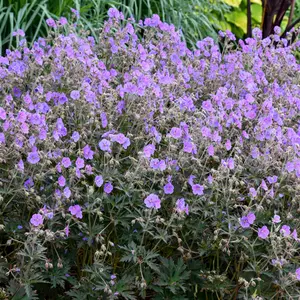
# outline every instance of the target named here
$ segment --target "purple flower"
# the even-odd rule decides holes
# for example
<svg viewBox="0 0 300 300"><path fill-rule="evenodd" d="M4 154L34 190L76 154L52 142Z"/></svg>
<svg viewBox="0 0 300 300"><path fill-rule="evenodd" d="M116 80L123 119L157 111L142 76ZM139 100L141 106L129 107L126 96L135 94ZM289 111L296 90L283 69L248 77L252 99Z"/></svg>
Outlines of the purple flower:
<svg viewBox="0 0 300 300"><path fill-rule="evenodd" d="M13 36L19 36L24 37L25 36L25 32L21 29L17 29L19 30L13 32L12 35Z"/></svg>
<svg viewBox="0 0 300 300"><path fill-rule="evenodd" d="M86 145L83 149L83 154L85 159L93 159L94 151L92 151L89 145Z"/></svg>
<svg viewBox="0 0 300 300"><path fill-rule="evenodd" d="M209 175L207 178L208 183L211 184L213 183L213 179L212 175Z"/></svg>
<svg viewBox="0 0 300 300"><path fill-rule="evenodd" d="M177 200L176 203L176 210L178 213L182 213L185 212L188 216L189 212L189 208L188 204L185 204L185 199L183 198L181 198Z"/></svg>
<svg viewBox="0 0 300 300"><path fill-rule="evenodd" d="M178 139L182 137L182 131L181 129L177 127L173 127L170 132L170 136L174 138L174 139Z"/></svg>
<svg viewBox="0 0 300 300"><path fill-rule="evenodd" d="M78 100L80 97L80 92L77 90L73 90L72 92L71 90L70 97L74 100Z"/></svg>
<svg viewBox="0 0 300 300"><path fill-rule="evenodd" d="M248 212L247 218L250 225L251 223L251 226L254 222L256 218L255 214L251 212L249 214Z"/></svg>
<svg viewBox="0 0 300 300"><path fill-rule="evenodd" d="M80 15L79 11L73 8L70 9L72 13L77 17L75 18L79 18L80 16Z"/></svg>
<svg viewBox="0 0 300 300"><path fill-rule="evenodd" d="M300 268L297 268L295 272L296 276L296 278L299 282L300 280Z"/></svg>
<svg viewBox="0 0 300 300"><path fill-rule="evenodd" d="M6 120L7 115L6 114L5 110L1 107L0 108L0 119L5 120Z"/></svg>
<svg viewBox="0 0 300 300"><path fill-rule="evenodd" d="M229 158L227 161L228 165L228 168L231 170L235 169L234 168L234 159L233 158Z"/></svg>
<svg viewBox="0 0 300 300"><path fill-rule="evenodd" d="M124 149L128 149L126 148L130 145L130 141L127 137L126 138L124 134L120 133L118 134L111 134L110 137L112 142L117 142L121 145L122 145Z"/></svg>
<svg viewBox="0 0 300 300"><path fill-rule="evenodd" d="M72 216L74 216L78 218L78 219L82 219L82 213L80 205L73 205L75 206L70 206L69 209L68 209Z"/></svg>
<svg viewBox="0 0 300 300"><path fill-rule="evenodd" d="M32 178L33 177L29 177L24 183L25 190L26 188L27 190L32 187L34 186L34 182Z"/></svg>
<svg viewBox="0 0 300 300"><path fill-rule="evenodd" d="M104 192L108 194L110 194L111 193L113 189L113 184L112 186L111 182L107 182L109 183L105 183L104 188Z"/></svg>
<svg viewBox="0 0 300 300"><path fill-rule="evenodd" d="M165 194L172 194L174 191L174 187L170 181L169 183L168 183L164 186L164 190Z"/></svg>
<svg viewBox="0 0 300 300"><path fill-rule="evenodd" d="M249 191L251 196L254 198L257 196L257 192L254 188L250 188Z"/></svg>
<svg viewBox="0 0 300 300"><path fill-rule="evenodd" d="M69 168L72 164L70 158L68 157L64 157L61 162L62 164L65 168Z"/></svg>
<svg viewBox="0 0 300 300"><path fill-rule="evenodd" d="M105 128L106 128L108 124L107 117L105 113L106 112L101 112L100 116L101 120L102 127Z"/></svg>
<svg viewBox="0 0 300 300"><path fill-rule="evenodd" d="M166 164L165 160L160 160L159 163L159 168L162 172L163 171L166 169Z"/></svg>
<svg viewBox="0 0 300 300"><path fill-rule="evenodd" d="M6 141L4 133L1 132L0 135L0 142L1 144L5 144L5 139Z"/></svg>
<svg viewBox="0 0 300 300"><path fill-rule="evenodd" d="M71 191L69 187L64 188L64 192L63 190L64 196L68 199L69 199L71 195Z"/></svg>
<svg viewBox="0 0 300 300"><path fill-rule="evenodd" d="M192 190L194 195L198 195L200 196L204 194L204 187L202 185L198 184L193 184L192 186Z"/></svg>
<svg viewBox="0 0 300 300"><path fill-rule="evenodd" d="M291 236L295 239L294 240L298 241L298 237L296 229L294 229L292 233L291 232Z"/></svg>
<svg viewBox="0 0 300 300"><path fill-rule="evenodd" d="M18 162L17 167L20 172L22 172L24 171L24 163L22 159Z"/></svg>
<svg viewBox="0 0 300 300"><path fill-rule="evenodd" d="M93 170L91 165L87 164L85 167L85 170L86 174L91 175L93 174Z"/></svg>
<svg viewBox="0 0 300 300"><path fill-rule="evenodd" d="M60 25L63 26L67 24L68 24L68 22L66 18L65 17L61 17L59 20Z"/></svg>
<svg viewBox="0 0 300 300"><path fill-rule="evenodd" d="M275 34L279 35L281 32L281 28L279 26L275 26L274 29Z"/></svg>
<svg viewBox="0 0 300 300"><path fill-rule="evenodd" d="M103 184L103 177L101 175L97 175L95 178L95 184L97 187L101 187Z"/></svg>
<svg viewBox="0 0 300 300"><path fill-rule="evenodd" d="M79 140L80 136L80 135L76 130L74 133L73 131L72 138L74 142L77 142Z"/></svg>
<svg viewBox="0 0 300 300"><path fill-rule="evenodd" d="M154 154L155 150L155 145L151 144L150 144L146 146L145 146L143 150L144 156L148 158L149 158Z"/></svg>
<svg viewBox="0 0 300 300"><path fill-rule="evenodd" d="M258 237L263 238L261 239L266 239L269 235L270 232L269 231L267 227L268 226L264 226L258 229Z"/></svg>
<svg viewBox="0 0 300 300"><path fill-rule="evenodd" d="M35 214L31 217L30 222L32 225L37 227L38 226L42 224L43 224L43 216L40 214Z"/></svg>
<svg viewBox="0 0 300 300"><path fill-rule="evenodd" d="M67 237L68 237L70 232L69 227L69 225L67 225L64 229L64 231Z"/></svg>
<svg viewBox="0 0 300 300"><path fill-rule="evenodd" d="M213 145L209 145L209 147L207 149L209 156L213 156L214 154L214 146Z"/></svg>
<svg viewBox="0 0 300 300"><path fill-rule="evenodd" d="M250 212L247 216L243 216L240 220L240 223L241 227L245 228L249 228L254 222L256 218L255 214Z"/></svg>
<svg viewBox="0 0 300 300"><path fill-rule="evenodd" d="M125 135L121 133L117 134L110 134L109 136L112 142L117 142L122 145L123 144L125 143L126 139Z"/></svg>
<svg viewBox="0 0 300 300"><path fill-rule="evenodd" d="M294 171L295 167L293 162L287 162L286 165L286 167L285 167L288 172L290 173Z"/></svg>
<svg viewBox="0 0 300 300"><path fill-rule="evenodd" d="M57 26L56 27L56 22L53 20L55 19L49 18L46 20L46 22L49 27L56 28Z"/></svg>
<svg viewBox="0 0 300 300"><path fill-rule="evenodd" d="M49 212L45 213L45 215L48 219L52 219L54 217L54 213L52 212Z"/></svg>
<svg viewBox="0 0 300 300"><path fill-rule="evenodd" d="M58 179L58 182L59 186L64 187L66 183L66 181L65 177L61 175Z"/></svg>
<svg viewBox="0 0 300 300"><path fill-rule="evenodd" d="M145 198L144 201L145 204L147 208L152 208L159 209L161 206L161 201L158 196L154 194L151 194Z"/></svg>
<svg viewBox="0 0 300 300"><path fill-rule="evenodd" d="M280 223L281 221L281 219L279 215L274 215L273 219L272 217L272 222L275 223Z"/></svg>
<svg viewBox="0 0 300 300"><path fill-rule="evenodd" d="M289 236L291 232L290 227L291 226L285 225L284 224L280 230L280 234L281 232L285 238L286 237Z"/></svg>
<svg viewBox="0 0 300 300"><path fill-rule="evenodd" d="M159 169L159 159L158 159L154 158L156 159L151 159L150 163L150 167L155 170Z"/></svg>
<svg viewBox="0 0 300 300"><path fill-rule="evenodd" d="M227 140L225 144L225 147L227 151L231 150L232 144L231 146L231 141L229 140Z"/></svg>
<svg viewBox="0 0 300 300"><path fill-rule="evenodd" d="M79 169L84 168L85 164L84 161L85 160L79 157L76 159L75 165L76 163L76 168Z"/></svg>
<svg viewBox="0 0 300 300"><path fill-rule="evenodd" d="M271 176L273 177L270 176L268 177L267 178L267 179L270 184L278 182L277 181L278 177L276 176Z"/></svg>
<svg viewBox="0 0 300 300"><path fill-rule="evenodd" d="M184 146L183 151L187 153L192 153L196 154L196 148L195 144L189 141L184 141Z"/></svg>
<svg viewBox="0 0 300 300"><path fill-rule="evenodd" d="M250 226L250 224L248 220L247 216L243 216L240 220L240 224L242 228L249 228Z"/></svg>
<svg viewBox="0 0 300 300"><path fill-rule="evenodd" d="M106 151L110 153L111 152L111 148L110 147L111 143L110 141L106 139L102 139L99 143L99 145L98 143L99 147L102 151Z"/></svg>
<svg viewBox="0 0 300 300"><path fill-rule="evenodd" d="M263 190L268 191L268 188L265 181L263 180L262 179L261 185L262 189L265 189Z"/></svg>
<svg viewBox="0 0 300 300"><path fill-rule="evenodd" d="M116 18L116 19L120 18L120 12L115 8L110 8L108 11L108 16L111 18Z"/></svg>
<svg viewBox="0 0 300 300"><path fill-rule="evenodd" d="M27 161L31 164L37 164L40 160L40 159L39 155L37 151L32 151L34 152L29 152L27 157Z"/></svg>

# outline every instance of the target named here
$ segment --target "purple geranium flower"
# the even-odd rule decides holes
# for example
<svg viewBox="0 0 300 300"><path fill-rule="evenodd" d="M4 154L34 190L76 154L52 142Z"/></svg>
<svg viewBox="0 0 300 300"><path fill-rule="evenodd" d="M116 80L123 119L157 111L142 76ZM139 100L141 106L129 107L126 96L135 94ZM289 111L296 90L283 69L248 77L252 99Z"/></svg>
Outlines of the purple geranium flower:
<svg viewBox="0 0 300 300"><path fill-rule="evenodd" d="M174 139L178 139L181 138L182 134L182 130L181 129L177 127L173 127L170 132L170 136L174 138Z"/></svg>
<svg viewBox="0 0 300 300"><path fill-rule="evenodd" d="M158 196L154 194L151 194L145 198L144 201L145 204L147 208L152 208L159 209L161 206L161 201Z"/></svg>
<svg viewBox="0 0 300 300"><path fill-rule="evenodd" d="M193 184L192 186L192 190L194 195L198 195L200 196L204 194L204 187L202 185L198 184Z"/></svg>
<svg viewBox="0 0 300 300"><path fill-rule="evenodd" d="M58 183L60 187L64 187L66 183L66 181L65 177L61 175L58 179Z"/></svg>
<svg viewBox="0 0 300 300"><path fill-rule="evenodd" d="M49 27L56 28L56 22L53 20L55 19L49 18L46 20L46 22Z"/></svg>
<svg viewBox="0 0 300 300"><path fill-rule="evenodd" d="M273 219L272 217L272 222L275 223L280 223L281 221L281 219L279 215L274 215Z"/></svg>
<svg viewBox="0 0 300 300"><path fill-rule="evenodd" d="M65 197L68 199L71 197L71 191L69 187L64 188L64 191L63 192Z"/></svg>
<svg viewBox="0 0 300 300"><path fill-rule="evenodd" d="M70 158L68 157L64 157L61 162L62 164L65 168L69 168L72 164Z"/></svg>
<svg viewBox="0 0 300 300"><path fill-rule="evenodd" d="M77 142L79 140L80 136L80 135L76 130L74 133L73 131L72 138L74 142Z"/></svg>
<svg viewBox="0 0 300 300"><path fill-rule="evenodd" d="M154 154L155 150L155 145L151 144L150 144L146 146L145 146L143 150L144 156L148 158L149 158Z"/></svg>
<svg viewBox="0 0 300 300"><path fill-rule="evenodd" d="M43 224L43 216L40 214L35 214L31 217L30 222L32 225L37 227L38 226L42 224Z"/></svg>
<svg viewBox="0 0 300 300"><path fill-rule="evenodd" d="M248 220L247 216L243 216L240 220L240 224L242 228L249 228L250 226L250 224Z"/></svg>
<svg viewBox="0 0 300 300"><path fill-rule="evenodd" d="M73 90L72 92L71 90L70 97L74 100L76 100L80 98L80 92L77 90Z"/></svg>
<svg viewBox="0 0 300 300"><path fill-rule="evenodd" d="M82 219L82 213L80 205L73 205L75 206L70 206L69 209L68 209L71 214L72 215L78 218L78 219Z"/></svg>
<svg viewBox="0 0 300 300"><path fill-rule="evenodd" d="M258 237L263 238L261 239L266 239L269 235L270 232L269 231L267 227L268 226L264 226L258 229Z"/></svg>
<svg viewBox="0 0 300 300"><path fill-rule="evenodd" d="M85 160L79 157L76 159L75 165L76 163L76 168L79 169L84 168L85 164L84 161Z"/></svg>
<svg viewBox="0 0 300 300"><path fill-rule="evenodd" d="M101 112L100 116L101 120L101 124L103 128L106 128L108 124L107 117L105 112Z"/></svg>
<svg viewBox="0 0 300 300"><path fill-rule="evenodd" d="M110 8L108 11L108 16L111 18L116 18L116 19L120 18L120 12L115 8Z"/></svg>
<svg viewBox="0 0 300 300"><path fill-rule="evenodd" d="M107 182L109 183L105 183L104 188L104 192L108 194L110 194L111 193L113 189L113 184L112 186L111 182Z"/></svg>
<svg viewBox="0 0 300 300"><path fill-rule="evenodd" d="M251 212L249 214L248 212L247 218L250 225L251 223L251 226L254 222L256 218L255 214Z"/></svg>
<svg viewBox="0 0 300 300"><path fill-rule="evenodd" d="M101 187L103 184L103 177L101 175L97 175L95 178L95 184L97 187Z"/></svg>
<svg viewBox="0 0 300 300"><path fill-rule="evenodd" d="M280 233L282 233L284 237L285 237L289 236L291 232L290 228L291 227L287 225L283 225L280 230Z"/></svg>
<svg viewBox="0 0 300 300"><path fill-rule="evenodd" d="M111 148L110 147L111 143L110 141L106 139L102 139L99 143L98 146L99 144L99 148L103 151L111 152Z"/></svg>
<svg viewBox="0 0 300 300"><path fill-rule="evenodd" d="M240 223L241 227L245 228L249 228L254 222L256 218L255 214L250 212L247 216L243 216L240 220Z"/></svg>
<svg viewBox="0 0 300 300"><path fill-rule="evenodd" d="M83 149L83 154L85 159L93 159L94 153L94 151L92 151L89 145L86 145Z"/></svg>
<svg viewBox="0 0 300 300"><path fill-rule="evenodd" d="M185 212L188 216L189 212L189 208L188 204L185 204L185 199L183 198L181 198L177 200L176 203L176 210L178 213L182 213Z"/></svg>
<svg viewBox="0 0 300 300"><path fill-rule="evenodd" d="M64 230L65 233L68 238L70 232L69 227L69 225L67 225Z"/></svg>
<svg viewBox="0 0 300 300"><path fill-rule="evenodd" d="M168 183L164 186L164 190L165 194L172 194L174 191L174 187L170 181L169 183Z"/></svg>
<svg viewBox="0 0 300 300"><path fill-rule="evenodd" d="M300 268L297 268L295 272L296 276L296 278L299 282L300 280Z"/></svg>
<svg viewBox="0 0 300 300"><path fill-rule="evenodd" d="M39 155L37 151L32 151L34 152L29 152L27 157L27 161L31 164L37 164L40 160L40 159Z"/></svg>

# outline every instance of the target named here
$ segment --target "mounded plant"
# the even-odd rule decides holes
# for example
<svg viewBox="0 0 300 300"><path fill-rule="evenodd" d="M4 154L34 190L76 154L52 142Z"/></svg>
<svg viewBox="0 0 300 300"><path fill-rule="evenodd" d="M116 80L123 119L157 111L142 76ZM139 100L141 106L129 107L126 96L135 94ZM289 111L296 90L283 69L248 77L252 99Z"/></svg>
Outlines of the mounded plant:
<svg viewBox="0 0 300 300"><path fill-rule="evenodd" d="M300 166L299 151L300 71L294 53L299 47L299 41L286 48L288 40L279 38L279 27L273 36L263 39L258 29L253 30L253 37L235 44L235 37L229 31L219 34L224 43L222 53L211 38L198 41L196 51L189 50L174 26L161 22L157 15L136 23L114 9L109 9L109 18L100 34L98 43L82 31L78 36L64 18L57 21L48 18L47 23L52 30L47 38L39 38L29 49L20 29L15 34L19 40L19 47L0 58L0 283L0 299L296 299L300 293L299 231Z"/></svg>

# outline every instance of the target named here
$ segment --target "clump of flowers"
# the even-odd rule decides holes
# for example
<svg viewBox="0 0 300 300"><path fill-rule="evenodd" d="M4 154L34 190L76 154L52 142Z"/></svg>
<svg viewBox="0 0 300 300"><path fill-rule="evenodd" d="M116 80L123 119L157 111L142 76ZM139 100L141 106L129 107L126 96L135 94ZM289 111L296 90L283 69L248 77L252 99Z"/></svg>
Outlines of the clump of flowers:
<svg viewBox="0 0 300 300"><path fill-rule="evenodd" d="M32 46L28 46L22 32L17 33L21 45L0 58L0 253L0 270L1 284L9 293L32 299L38 295L43 298L51 296L45 294L53 288L66 299L85 298L134 299L154 297L161 299L175 299L179 295L187 299L208 297L221 299L232 295L241 299L257 296L269 299L293 299L299 296L300 265L298 232L299 228L300 142L300 69L295 52L299 49L299 41L288 47L289 41L275 35L263 41L257 28L251 38L235 43L235 37L228 31L220 35L223 51L210 37L198 42L195 49L188 49L173 25L162 22L157 14L138 23L131 19L125 20L122 13L112 8L105 26L99 33L98 43L85 32L75 33L75 26L69 26L64 18L46 20L51 30L47 39L39 38ZM76 18L80 18L79 12L72 10Z"/></svg>

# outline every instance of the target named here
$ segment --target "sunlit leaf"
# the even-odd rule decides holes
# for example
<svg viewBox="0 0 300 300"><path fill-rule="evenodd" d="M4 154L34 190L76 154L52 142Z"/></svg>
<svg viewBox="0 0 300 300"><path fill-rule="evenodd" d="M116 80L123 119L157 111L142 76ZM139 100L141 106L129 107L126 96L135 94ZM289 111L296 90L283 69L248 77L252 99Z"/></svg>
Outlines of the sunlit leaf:
<svg viewBox="0 0 300 300"><path fill-rule="evenodd" d="M242 1L243 0L222 0L223 2L231 6L235 7L239 7Z"/></svg>
<svg viewBox="0 0 300 300"><path fill-rule="evenodd" d="M244 34L247 30L247 16L245 12L241 11L233 11L232 13L226 14L225 15L226 20L229 22L234 24L238 27L243 30Z"/></svg>
<svg viewBox="0 0 300 300"><path fill-rule="evenodd" d="M261 23L262 19L262 5L257 4L253 4L252 6L251 4L251 15L254 20L259 23Z"/></svg>

